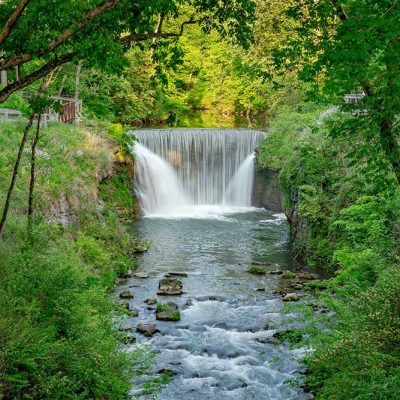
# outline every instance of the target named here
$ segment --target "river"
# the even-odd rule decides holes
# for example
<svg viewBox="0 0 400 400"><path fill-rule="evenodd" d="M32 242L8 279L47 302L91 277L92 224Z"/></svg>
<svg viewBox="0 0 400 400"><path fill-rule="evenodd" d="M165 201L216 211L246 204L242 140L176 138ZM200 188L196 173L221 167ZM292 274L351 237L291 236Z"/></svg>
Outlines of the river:
<svg viewBox="0 0 400 400"><path fill-rule="evenodd" d="M130 306L138 310L139 316L126 320L124 328L135 327L141 323L154 324L160 332L149 338L137 333L135 345L147 343L156 350L155 370L168 370L174 372L173 381L162 390L159 400L187 400L308 399L310 396L289 383L305 372L299 361L304 352L300 349L291 350L287 344L274 342L273 335L287 326L287 319L294 315L282 314L284 304L280 295L274 293L282 277L268 272L290 270L298 267L291 254L288 225L284 215L242 203L248 197L229 195L229 187L236 187L239 191L250 190L244 183L252 180L254 164L248 161L259 137L257 133L236 148L227 145L233 134L225 132L220 154L218 142L211 142L205 147L204 133L221 138L219 133L196 131L183 147L170 147L174 133L157 132L157 140L140 140L142 147L146 144L144 160L137 157L141 170L136 188L147 214L137 222L137 228L142 238L151 242L151 247L139 260L138 271L149 274L148 278L131 277L126 284L119 286L115 295L130 289L134 294L134 299L129 300ZM155 305L145 303L148 298L156 298L159 303L173 302L180 308L180 322L156 321ZM183 293L175 296L157 295L160 280L169 272L182 273ZM200 135L202 145L196 149L214 160L219 153L219 162L212 165L215 170L219 165L224 170L212 175L213 185L202 174L212 177L208 165L195 157L182 161L181 153L192 150L186 146L200 146L196 141ZM267 264L267 273L259 276L248 272L251 264ZM178 151L181 165L171 169L173 162L161 153L171 154L172 149L175 159ZM179 192L173 198L188 204L173 204L162 196L170 196L172 187ZM167 181L167 192L149 193L149 187L157 190ZM233 184L240 170L240 184ZM204 204L211 198L215 202L211 205ZM159 205L167 201L168 209ZM152 181L161 175L161 182ZM239 146L243 150L238 158ZM163 144L164 137L169 135L167 141ZM194 176L199 180L193 185ZM150 173L146 167L155 169ZM153 134L145 131L144 136ZM162 162L153 156L163 158ZM154 196L162 198L155 201Z"/></svg>

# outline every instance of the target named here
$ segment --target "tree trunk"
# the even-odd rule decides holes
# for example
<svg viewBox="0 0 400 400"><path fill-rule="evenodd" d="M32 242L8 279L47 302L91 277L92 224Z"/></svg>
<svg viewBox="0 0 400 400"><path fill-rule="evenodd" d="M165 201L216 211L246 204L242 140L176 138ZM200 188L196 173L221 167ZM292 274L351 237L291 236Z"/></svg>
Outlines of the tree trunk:
<svg viewBox="0 0 400 400"><path fill-rule="evenodd" d="M31 148L30 183L29 187L28 208L28 233L30 233L32 228L33 206L33 196L35 184L35 176L36 154L36 149L39 139L40 130L41 114L38 115L36 133L32 141Z"/></svg>
<svg viewBox="0 0 400 400"><path fill-rule="evenodd" d="M0 240L1 240L10 205L10 202L19 170L20 163L23 151L31 126L32 126L35 114L32 113L26 126L24 130L23 136L20 144L16 160L14 165L12 177L8 190L5 204L3 208L2 216L0 222Z"/></svg>
<svg viewBox="0 0 400 400"><path fill-rule="evenodd" d="M58 93L58 97L61 97L64 89L67 78L67 76L65 73L62 79L60 87Z"/></svg>
<svg viewBox="0 0 400 400"><path fill-rule="evenodd" d="M79 100L80 90L80 81L82 65L82 61L81 59L78 63L76 72L75 87L75 91L74 98L75 100Z"/></svg>
<svg viewBox="0 0 400 400"><path fill-rule="evenodd" d="M1 77L1 85L2 87L6 87L8 85L8 81L7 72L6 70L2 70L0 73Z"/></svg>

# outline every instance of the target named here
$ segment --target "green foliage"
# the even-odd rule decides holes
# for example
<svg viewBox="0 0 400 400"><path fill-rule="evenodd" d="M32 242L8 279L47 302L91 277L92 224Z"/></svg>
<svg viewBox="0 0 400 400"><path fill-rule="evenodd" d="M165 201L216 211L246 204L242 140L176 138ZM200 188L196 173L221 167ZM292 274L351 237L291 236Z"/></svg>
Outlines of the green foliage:
<svg viewBox="0 0 400 400"><path fill-rule="evenodd" d="M257 275L264 275L266 273L267 269L267 267L266 266L258 265L252 265L248 271L249 273Z"/></svg>
<svg viewBox="0 0 400 400"><path fill-rule="evenodd" d="M269 135L259 149L258 160L261 167L272 166L280 170L280 178L285 192L286 210L292 221L295 253L309 263L329 270L334 274L328 283L328 292L320 295L319 304L333 310L333 315L312 316L311 310L303 310L307 325L303 332L303 341L315 349L305 358L309 371L305 382L316 392L316 399L393 399L399 397L400 373L397 366L398 354L398 318L394 316L398 311L398 291L399 229L400 215L396 206L400 193L381 147L371 146L371 135L365 134L369 127L355 125L356 116L338 112L331 114L306 108L279 113L272 122ZM347 137L340 131L343 126L352 126L355 130ZM309 286L319 288L319 282L310 282Z"/></svg>
<svg viewBox="0 0 400 400"><path fill-rule="evenodd" d="M26 117L29 113L30 115L30 110L28 102L21 94L17 93L10 95L10 97L5 102L1 104L1 108L5 108L14 109L24 112L23 113Z"/></svg>
<svg viewBox="0 0 400 400"><path fill-rule="evenodd" d="M25 213L29 175L29 152L25 152L15 194L11 203L13 211L7 224L3 240L0 244L0 311L2 318L0 325L0 398L62 399L127 398L132 374L142 374L135 363L141 357L136 351L129 355L121 350L122 335L116 331L112 318L120 314L107 294L114 287L116 276L136 266L134 254L141 243L121 220L132 220L133 201L129 188L129 180L125 166L109 180L105 179L110 173L112 162L112 149L115 145L84 129L58 124L50 124L39 142L36 175L34 229L27 238ZM8 180L22 128L19 124L4 123L0 125L1 163L0 177L4 182ZM61 201L68 210L68 220L64 227L59 226ZM0 187L0 198L4 201L6 184ZM98 186L104 209L99 209Z"/></svg>
<svg viewBox="0 0 400 400"><path fill-rule="evenodd" d="M98 285L91 272L91 262L99 260L104 254L93 253L92 243L83 250L81 238L76 244L60 236L59 232L42 225L36 229L29 246L25 246L23 237L17 242L6 242L1 245L1 254L0 268L2 279L0 305L2 318L0 325L0 355L2 367L0 371L0 390L6 398L17 398L21 392L29 398L52 399L78 398L83 399L107 397L124 400L129 387L128 376L129 356L120 351L119 339L111 322L113 306Z"/></svg>

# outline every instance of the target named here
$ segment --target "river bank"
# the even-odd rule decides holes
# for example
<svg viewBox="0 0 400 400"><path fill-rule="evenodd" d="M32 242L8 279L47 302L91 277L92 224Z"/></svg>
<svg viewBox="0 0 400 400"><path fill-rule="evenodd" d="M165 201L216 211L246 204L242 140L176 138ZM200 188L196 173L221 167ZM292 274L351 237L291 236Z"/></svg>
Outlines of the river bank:
<svg viewBox="0 0 400 400"><path fill-rule="evenodd" d="M136 267L135 254L141 242L133 233L130 225L134 216L133 203L129 177L129 160L118 151L118 142L113 133L94 125L80 127L49 123L48 128L42 130L38 145L35 175L33 229L27 231L26 211L30 172L30 149L23 152L20 172L11 202L12 209L0 245L0 272L1 276L0 299L0 398L29 398L54 399L77 398L85 393L90 398L126 399L130 387L129 383L134 357L121 352L121 334L115 331L113 317L120 312L108 297L118 275ZM23 126L17 123L0 123L0 199L3 204Z"/></svg>

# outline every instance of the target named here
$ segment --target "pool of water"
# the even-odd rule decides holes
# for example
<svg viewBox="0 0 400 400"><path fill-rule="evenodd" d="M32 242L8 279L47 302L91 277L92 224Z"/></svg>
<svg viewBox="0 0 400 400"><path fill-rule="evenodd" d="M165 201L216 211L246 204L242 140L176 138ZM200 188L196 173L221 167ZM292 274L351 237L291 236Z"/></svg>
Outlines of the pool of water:
<svg viewBox="0 0 400 400"><path fill-rule="evenodd" d="M199 209L197 213L185 212L162 218L155 216L138 220L137 227L143 239L151 241L153 246L139 260L139 271L146 271L151 276L147 279L132 278L124 285L118 287L115 296L129 287L135 297L130 301L132 308L139 309L139 317L127 319L125 325L134 327L140 323L154 323L161 332L150 338L137 334L138 343L149 343L156 351L155 370L168 369L175 372L172 382L163 389L159 400L185 400L308 399L309 395L287 382L301 375L304 370L298 361L304 350L290 350L286 344L267 343L274 333L285 325L285 321L290 315L282 314L283 302L273 291L279 283L280 276L270 274L256 276L247 272L252 262L269 262L272 270L283 270L292 269L297 266L291 256L287 221L283 215L264 210L247 208L243 209ZM178 322L168 322L156 321L154 308L150 309L144 301L149 298L157 298L159 302L173 301L180 307L182 319ZM184 294L178 296L157 296L158 281L171 271L187 273L187 277L182 278ZM132 396L137 392L132 388Z"/></svg>

